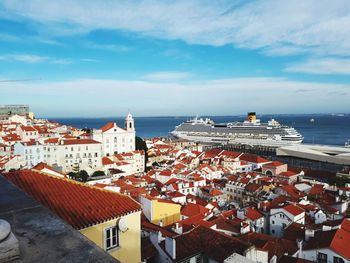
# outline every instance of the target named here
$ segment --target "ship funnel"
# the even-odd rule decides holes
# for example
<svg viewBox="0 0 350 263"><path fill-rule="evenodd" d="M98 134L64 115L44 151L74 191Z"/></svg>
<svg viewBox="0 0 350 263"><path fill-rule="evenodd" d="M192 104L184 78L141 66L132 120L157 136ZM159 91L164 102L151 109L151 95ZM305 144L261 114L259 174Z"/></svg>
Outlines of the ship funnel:
<svg viewBox="0 0 350 263"><path fill-rule="evenodd" d="M249 112L247 118L247 119L249 122L253 122L256 121L256 113L254 112Z"/></svg>

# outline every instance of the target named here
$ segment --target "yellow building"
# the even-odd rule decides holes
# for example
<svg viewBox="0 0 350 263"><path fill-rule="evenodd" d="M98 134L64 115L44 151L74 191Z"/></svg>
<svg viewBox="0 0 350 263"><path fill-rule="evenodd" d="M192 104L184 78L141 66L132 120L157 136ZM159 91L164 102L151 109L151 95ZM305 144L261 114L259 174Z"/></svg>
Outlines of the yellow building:
<svg viewBox="0 0 350 263"><path fill-rule="evenodd" d="M137 263L141 262L141 205L128 196L105 190L67 179L49 175L35 170L22 170L4 174L5 177L50 210L69 224L78 231L119 261L124 263ZM68 257L65 261L72 261Z"/></svg>
<svg viewBox="0 0 350 263"><path fill-rule="evenodd" d="M181 205L173 202L169 200L159 199L148 196L141 196L140 201L142 205L144 214L151 223L159 225L166 226L174 223L180 220Z"/></svg>
<svg viewBox="0 0 350 263"><path fill-rule="evenodd" d="M133 263L137 263L141 261L141 241L140 237L141 235L140 216L141 212L138 211L121 217L119 218L110 220L103 223L94 225L90 227L86 228L80 230L81 233L100 247L108 252L108 253L121 262ZM112 234L110 239L111 244L108 245L112 247L108 249L107 242L107 235L106 231L108 231ZM113 229L115 227L119 228L118 234L115 240L113 240ZM125 221L127 230L125 232L121 230L119 226L120 221L123 225ZM112 229L110 232L108 229Z"/></svg>

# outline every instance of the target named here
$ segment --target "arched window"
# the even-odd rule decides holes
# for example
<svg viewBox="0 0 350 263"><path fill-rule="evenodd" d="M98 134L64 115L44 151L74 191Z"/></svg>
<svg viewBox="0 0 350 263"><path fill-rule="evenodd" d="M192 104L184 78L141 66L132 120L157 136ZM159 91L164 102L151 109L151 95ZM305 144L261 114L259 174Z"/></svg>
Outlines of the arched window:
<svg viewBox="0 0 350 263"><path fill-rule="evenodd" d="M267 175L272 176L274 174L269 170L268 170L264 173Z"/></svg>

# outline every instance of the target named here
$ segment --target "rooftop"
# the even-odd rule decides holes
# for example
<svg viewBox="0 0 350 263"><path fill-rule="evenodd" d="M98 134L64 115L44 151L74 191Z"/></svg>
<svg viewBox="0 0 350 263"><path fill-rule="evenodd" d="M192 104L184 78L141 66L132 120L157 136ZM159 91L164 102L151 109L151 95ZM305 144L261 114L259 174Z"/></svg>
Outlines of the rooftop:
<svg viewBox="0 0 350 263"><path fill-rule="evenodd" d="M105 190L67 179L52 176L32 170L22 170L3 174L3 176L39 202L76 229L82 229L97 224L137 211L141 209L140 205L130 197L117 193Z"/></svg>
<svg viewBox="0 0 350 263"><path fill-rule="evenodd" d="M0 175L0 218L9 222L13 233L19 241L20 251L20 259L13 261L16 262L114 262L118 262L81 234L23 192Z"/></svg>

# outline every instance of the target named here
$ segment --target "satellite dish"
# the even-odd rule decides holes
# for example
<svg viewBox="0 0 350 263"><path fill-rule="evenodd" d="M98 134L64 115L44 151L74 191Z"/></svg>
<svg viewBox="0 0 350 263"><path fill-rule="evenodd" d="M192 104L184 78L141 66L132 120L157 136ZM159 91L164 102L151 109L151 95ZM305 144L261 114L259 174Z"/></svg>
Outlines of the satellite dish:
<svg viewBox="0 0 350 263"><path fill-rule="evenodd" d="M128 230L127 224L125 219L123 218L121 218L118 223L118 227L120 231L124 233L125 232Z"/></svg>

